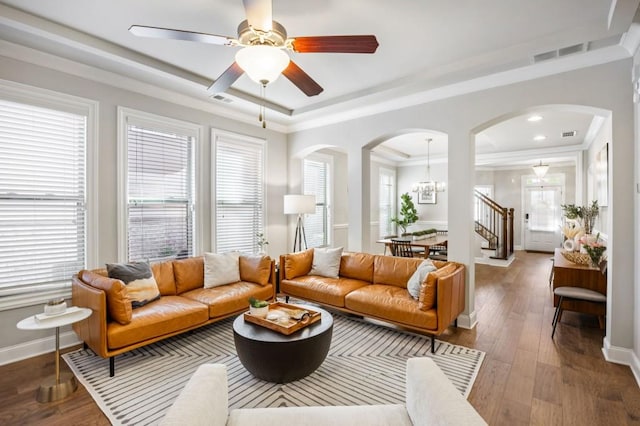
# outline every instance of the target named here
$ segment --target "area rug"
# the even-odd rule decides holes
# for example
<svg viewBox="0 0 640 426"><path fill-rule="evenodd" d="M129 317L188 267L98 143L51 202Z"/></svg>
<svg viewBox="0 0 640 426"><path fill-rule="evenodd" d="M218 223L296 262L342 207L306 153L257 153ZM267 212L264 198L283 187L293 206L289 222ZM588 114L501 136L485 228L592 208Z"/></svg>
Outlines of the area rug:
<svg viewBox="0 0 640 426"><path fill-rule="evenodd" d="M484 357L484 352L435 340L436 354L430 354L430 337L397 330L335 313L331 349L324 363L311 375L301 380L286 384L269 383L255 378L245 370L236 355L233 339L232 318L116 356L116 377L109 377L108 360L97 356L89 349L64 354L63 358L105 414L114 425L140 425L157 424L197 367L204 363L221 363L227 365L230 408L294 406L360 405L403 403L405 394L405 366L407 358L425 356L431 357L464 396L468 396Z"/></svg>

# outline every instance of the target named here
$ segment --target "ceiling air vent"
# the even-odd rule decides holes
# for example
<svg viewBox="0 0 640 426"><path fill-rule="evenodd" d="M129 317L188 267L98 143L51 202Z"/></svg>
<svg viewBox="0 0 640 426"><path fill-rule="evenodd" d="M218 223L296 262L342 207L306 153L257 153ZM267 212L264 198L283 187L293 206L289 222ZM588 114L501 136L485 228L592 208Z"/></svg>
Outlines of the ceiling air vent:
<svg viewBox="0 0 640 426"><path fill-rule="evenodd" d="M561 135L562 138L571 137L573 137L577 135L577 131L573 130L574 131L570 131L562 132Z"/></svg>
<svg viewBox="0 0 640 426"><path fill-rule="evenodd" d="M557 57L557 52L558 51L555 50L551 51L538 54L533 56L533 62L536 63L552 59Z"/></svg>
<svg viewBox="0 0 640 426"><path fill-rule="evenodd" d="M232 99L231 99L219 94L213 96L210 98L226 103L231 103L232 101Z"/></svg>
<svg viewBox="0 0 640 426"><path fill-rule="evenodd" d="M585 45L581 43L582 44L578 44L571 46L565 47L558 50L558 56L564 56L575 53L583 52Z"/></svg>

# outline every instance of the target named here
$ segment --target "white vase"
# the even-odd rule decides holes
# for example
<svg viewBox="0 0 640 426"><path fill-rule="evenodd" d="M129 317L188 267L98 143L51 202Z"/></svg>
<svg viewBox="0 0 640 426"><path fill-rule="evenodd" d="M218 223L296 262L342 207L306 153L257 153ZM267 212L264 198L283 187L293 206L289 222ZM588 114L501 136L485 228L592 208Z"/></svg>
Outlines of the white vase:
<svg viewBox="0 0 640 426"><path fill-rule="evenodd" d="M257 308L252 306L250 306L250 311L249 311L251 315L261 318L266 318L267 315L269 311L269 306L261 307Z"/></svg>

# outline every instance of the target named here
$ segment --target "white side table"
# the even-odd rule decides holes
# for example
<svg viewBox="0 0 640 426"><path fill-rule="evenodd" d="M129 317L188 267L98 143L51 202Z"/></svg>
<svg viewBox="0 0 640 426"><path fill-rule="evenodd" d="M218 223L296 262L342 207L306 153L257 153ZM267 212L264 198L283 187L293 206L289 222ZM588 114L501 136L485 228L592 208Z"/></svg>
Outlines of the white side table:
<svg viewBox="0 0 640 426"><path fill-rule="evenodd" d="M48 377L40 387L36 398L38 402L50 402L65 398L77 389L77 382L74 375L70 373L64 373L61 378L60 367L60 344L59 331L60 327L68 325L86 319L92 314L92 310L87 308L69 307L65 313L48 317L44 320L38 322L35 315L29 317L18 322L17 328L23 330L39 330L55 328L56 332L55 376Z"/></svg>

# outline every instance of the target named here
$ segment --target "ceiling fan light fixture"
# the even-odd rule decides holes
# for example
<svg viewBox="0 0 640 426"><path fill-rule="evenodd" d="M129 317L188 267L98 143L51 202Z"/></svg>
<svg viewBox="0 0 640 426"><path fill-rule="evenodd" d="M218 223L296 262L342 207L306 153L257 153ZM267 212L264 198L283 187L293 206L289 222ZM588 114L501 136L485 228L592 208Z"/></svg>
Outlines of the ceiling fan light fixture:
<svg viewBox="0 0 640 426"><path fill-rule="evenodd" d="M235 58L236 62L249 77L258 84L265 85L274 82L282 72L288 66L290 59L286 52L279 48L267 45L246 46L237 52Z"/></svg>

